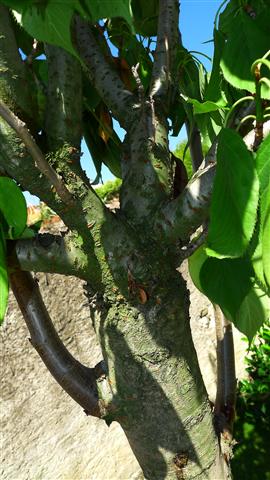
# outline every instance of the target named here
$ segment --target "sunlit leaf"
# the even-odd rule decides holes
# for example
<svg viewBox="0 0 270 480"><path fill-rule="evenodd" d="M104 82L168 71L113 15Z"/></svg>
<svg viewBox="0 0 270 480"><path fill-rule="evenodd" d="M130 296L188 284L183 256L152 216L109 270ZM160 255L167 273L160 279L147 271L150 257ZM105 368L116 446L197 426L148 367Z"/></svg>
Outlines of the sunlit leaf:
<svg viewBox="0 0 270 480"><path fill-rule="evenodd" d="M188 101L193 104L194 115L195 114L201 114L219 110L220 109L226 107L226 102L222 99L218 102L207 101L203 102L199 102L198 100L194 99L189 99Z"/></svg>
<svg viewBox="0 0 270 480"><path fill-rule="evenodd" d="M74 4L75 2L67 0L49 0L43 5L36 4L27 8L23 11L20 23L30 35L38 40L46 42L50 44L59 46L76 56L78 55L72 45L70 25L72 17L74 13Z"/></svg>
<svg viewBox="0 0 270 480"><path fill-rule="evenodd" d="M204 100L206 101L210 101L214 102L218 104L223 101L224 101L222 92L221 88L222 82L222 78L220 64L221 55L222 55L225 44L225 39L224 35L220 32L214 29L214 55L212 69L210 79L205 91Z"/></svg>
<svg viewBox="0 0 270 480"><path fill-rule="evenodd" d="M262 244L262 258L264 274L269 290L270 288L270 183L262 194L261 199L261 222L262 240L261 238Z"/></svg>
<svg viewBox="0 0 270 480"><path fill-rule="evenodd" d="M260 225L258 245L254 253L254 260L258 263L254 266L256 274L261 282L268 285L270 289L270 135L268 135L258 149L256 157L256 166L260 183Z"/></svg>
<svg viewBox="0 0 270 480"><path fill-rule="evenodd" d="M201 285L200 277L200 273L202 266L208 258L205 251L205 246L203 245L197 249L188 259L189 272L193 282L197 289L203 292L203 289Z"/></svg>
<svg viewBox="0 0 270 480"><path fill-rule="evenodd" d="M270 180L270 135L268 135L264 140L260 146L257 152L256 157L256 166L259 179L260 183L260 190L263 191L268 187Z"/></svg>
<svg viewBox="0 0 270 480"><path fill-rule="evenodd" d="M230 129L225 129L220 133L217 154L217 168L214 183L210 213L210 219L207 254L219 257L239 257L244 253L251 239L254 229L257 217L257 210L259 195L259 183L253 158L242 139L237 133Z"/></svg>
<svg viewBox="0 0 270 480"><path fill-rule="evenodd" d="M27 211L26 202L24 197L21 191L13 180L7 177L0 177L0 210L5 220L8 227L8 231L4 234L10 238L18 238L23 231L26 225L27 217Z"/></svg>
<svg viewBox="0 0 270 480"><path fill-rule="evenodd" d="M251 18L245 11L241 9L238 14L234 17L229 26L228 37L221 60L221 66L225 79L235 87L255 93L255 82L251 72L251 66L254 61L262 57L269 49L269 35L270 11L267 7L262 13L254 18ZM269 87L262 85L262 96L270 100L270 92ZM269 79L269 72L263 67L261 72L266 72Z"/></svg>

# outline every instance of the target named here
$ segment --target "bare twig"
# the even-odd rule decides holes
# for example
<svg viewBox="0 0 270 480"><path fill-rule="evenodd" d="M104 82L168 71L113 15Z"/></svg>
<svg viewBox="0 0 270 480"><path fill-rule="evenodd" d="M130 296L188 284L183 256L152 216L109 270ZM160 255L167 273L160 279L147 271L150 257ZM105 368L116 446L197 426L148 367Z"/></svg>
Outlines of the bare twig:
<svg viewBox="0 0 270 480"><path fill-rule="evenodd" d="M31 336L30 340L32 345L37 351L43 361L50 372L61 386L77 403L83 407L87 414L98 417L102 416L97 393L95 370L87 367L83 365L73 357L63 344L56 331L41 297L37 283L32 277L30 273L17 270L10 275L11 286L25 320Z"/></svg>
<svg viewBox="0 0 270 480"><path fill-rule="evenodd" d="M139 75L138 73L138 69L140 65L141 64L137 63L136 66L132 66L131 70L137 86L139 99L140 103L142 103L144 96L144 88Z"/></svg>
<svg viewBox="0 0 270 480"><path fill-rule="evenodd" d="M25 123L18 118L9 108L3 101L0 101L0 114L4 120L8 123L10 127L14 129L23 142L29 153L32 157L36 164L38 168L49 180L64 203L69 204L73 204L73 197L62 182L56 173L50 166L46 160L43 154L28 130Z"/></svg>
<svg viewBox="0 0 270 480"><path fill-rule="evenodd" d="M180 256L182 261L183 260L191 256L205 241L208 234L208 229L206 226L205 228L201 233L196 239L190 241L190 242L187 246L183 246L180 251Z"/></svg>

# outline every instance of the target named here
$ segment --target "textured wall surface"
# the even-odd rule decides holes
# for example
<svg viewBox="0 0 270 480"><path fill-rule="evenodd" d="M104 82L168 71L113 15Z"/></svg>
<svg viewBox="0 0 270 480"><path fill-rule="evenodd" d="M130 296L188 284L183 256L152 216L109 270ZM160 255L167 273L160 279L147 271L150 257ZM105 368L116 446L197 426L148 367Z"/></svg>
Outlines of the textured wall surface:
<svg viewBox="0 0 270 480"><path fill-rule="evenodd" d="M125 436L118 425L114 423L108 428L104 422L85 415L81 408L66 395L50 375L29 342L27 330L12 294L11 295L6 320L0 331L1 385L1 404L0 408L1 426L1 468L0 479L5 480L134 480L139 478L139 466L131 451ZM102 357L92 328L86 299L83 294L82 282L74 278L52 275L39 274L38 278L45 302L62 339L73 355L89 366L94 366ZM215 332L212 308L208 301L192 285L191 290L191 305L192 329L202 371L211 399L215 396ZM242 377L244 370L245 343L241 341L241 335L237 333L236 340L237 377Z"/></svg>

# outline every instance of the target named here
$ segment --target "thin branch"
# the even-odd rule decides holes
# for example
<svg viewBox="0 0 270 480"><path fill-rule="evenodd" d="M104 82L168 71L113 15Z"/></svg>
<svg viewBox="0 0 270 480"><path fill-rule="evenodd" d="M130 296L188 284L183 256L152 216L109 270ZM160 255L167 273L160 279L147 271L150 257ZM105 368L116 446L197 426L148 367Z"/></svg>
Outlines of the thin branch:
<svg viewBox="0 0 270 480"><path fill-rule="evenodd" d="M159 10L158 29L156 49L154 55L154 63L153 67L150 94L150 98L158 98L163 100L168 105L170 98L169 91L174 79L172 79L176 53L178 44L180 43L180 36L178 27L179 13L179 4L178 0L159 0Z"/></svg>
<svg viewBox="0 0 270 480"><path fill-rule="evenodd" d="M37 282L32 277L30 273L18 270L10 274L11 286L25 320L31 336L30 341L33 346L37 351L43 361L50 372L61 386L77 403L83 407L87 414L98 417L102 416L101 408L99 404L96 382L95 370L87 367L83 365L73 357L63 344L54 327L40 294Z"/></svg>
<svg viewBox="0 0 270 480"><path fill-rule="evenodd" d="M29 153L32 157L36 164L38 168L49 180L64 203L69 204L73 204L73 198L54 170L50 166L43 155L43 154L34 140L27 128L24 122L19 119L9 108L4 102L0 100L0 114L4 120L8 123L10 127L14 129L23 142Z"/></svg>
<svg viewBox="0 0 270 480"><path fill-rule="evenodd" d="M91 81L101 97L117 119L124 128L128 126L132 121L132 113L137 100L132 93L128 91L115 70L106 60L97 42L89 24L79 16L75 16L75 46L79 54L87 69Z"/></svg>
<svg viewBox="0 0 270 480"><path fill-rule="evenodd" d="M216 168L216 153L217 141L215 141L205 158L204 162L199 169L193 176L180 196L165 206L162 210L158 212L156 219L156 229L160 236L168 241L180 239L184 243L189 241L190 236L200 225L206 221L208 217L212 191ZM244 137L244 141L249 149L252 149L255 135L253 129L249 134ZM264 138L270 133L270 121L264 123Z"/></svg>

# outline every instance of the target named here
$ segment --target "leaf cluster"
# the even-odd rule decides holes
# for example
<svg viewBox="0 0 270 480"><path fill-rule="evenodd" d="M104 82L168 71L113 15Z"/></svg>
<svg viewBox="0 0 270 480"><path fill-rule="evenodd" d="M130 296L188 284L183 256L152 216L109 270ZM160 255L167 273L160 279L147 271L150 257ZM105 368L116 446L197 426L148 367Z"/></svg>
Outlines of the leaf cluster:
<svg viewBox="0 0 270 480"><path fill-rule="evenodd" d="M248 355L246 359L248 379L240 381L238 386L237 409L237 416L235 424L235 437L237 440L232 463L232 470L235 478L245 478L248 476L251 480L259 478L270 478L270 464L267 452L268 439L270 434L270 398L269 394L270 390L270 324L268 322L261 327L252 344Z"/></svg>

